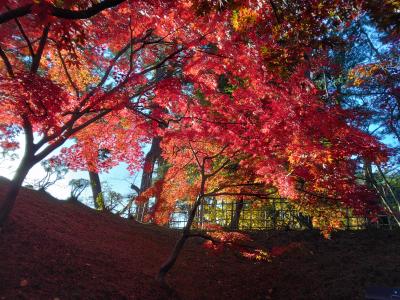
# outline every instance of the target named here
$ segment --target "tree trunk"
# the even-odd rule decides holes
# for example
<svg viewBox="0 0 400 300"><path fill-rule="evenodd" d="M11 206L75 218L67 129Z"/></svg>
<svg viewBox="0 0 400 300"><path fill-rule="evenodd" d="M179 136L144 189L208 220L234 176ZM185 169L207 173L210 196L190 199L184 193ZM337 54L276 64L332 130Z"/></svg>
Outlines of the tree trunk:
<svg viewBox="0 0 400 300"><path fill-rule="evenodd" d="M4 197L0 203L0 230L4 226L15 204L15 202L24 180L29 171L34 164L31 160L29 155L25 154L25 155L20 164L13 179L8 186L8 188Z"/></svg>
<svg viewBox="0 0 400 300"><path fill-rule="evenodd" d="M91 186L93 198L94 206L96 210L104 210L105 208L101 184L99 176L100 175L96 172L89 171L90 184Z"/></svg>
<svg viewBox="0 0 400 300"><path fill-rule="evenodd" d="M177 242L170 256L164 264L162 265L156 278L159 282L165 283L165 277L169 270L172 268L176 261L178 256L180 253L187 239L189 238L190 234L191 227L195 218L196 213L197 209L200 204L202 197L199 197L193 207L186 225L180 238Z"/></svg>
<svg viewBox="0 0 400 300"><path fill-rule="evenodd" d="M243 209L244 203L244 201L242 197L241 199L236 202L235 211L235 213L231 221L230 228L232 230L238 230L239 228L240 216Z"/></svg>
<svg viewBox="0 0 400 300"><path fill-rule="evenodd" d="M372 167L370 162L368 161L364 161L364 174L367 187L372 188L376 187L375 186L374 181L375 181L372 174Z"/></svg>
<svg viewBox="0 0 400 300"><path fill-rule="evenodd" d="M199 217L198 220L198 226L197 226L201 231L204 227L204 218L205 210L204 205L205 207L204 199L203 199L200 204L200 207L198 217Z"/></svg>
<svg viewBox="0 0 400 300"><path fill-rule="evenodd" d="M170 256L167 260L161 267L155 279L164 284L165 284L165 277L168 272L174 265L186 241L190 236L191 228L196 215L196 212L200 204L203 200L204 196L205 184L206 179L204 176L204 168L202 171L202 180L200 189L200 193L195 202L191 211L187 222L185 228L184 226L183 232L181 238L177 242Z"/></svg>
<svg viewBox="0 0 400 300"><path fill-rule="evenodd" d="M161 137L153 137L151 147L145 157L145 161L142 175L140 189L140 193L143 193L147 189L151 187L152 182L152 178L156 161L160 159L161 155L161 149L160 147ZM145 215L148 209L148 202L138 205L137 210L137 220L142 222Z"/></svg>
<svg viewBox="0 0 400 300"><path fill-rule="evenodd" d="M297 214L299 215L294 214L295 219L299 222L300 225L308 229L309 230L313 230L312 219L311 217L304 215L301 213Z"/></svg>

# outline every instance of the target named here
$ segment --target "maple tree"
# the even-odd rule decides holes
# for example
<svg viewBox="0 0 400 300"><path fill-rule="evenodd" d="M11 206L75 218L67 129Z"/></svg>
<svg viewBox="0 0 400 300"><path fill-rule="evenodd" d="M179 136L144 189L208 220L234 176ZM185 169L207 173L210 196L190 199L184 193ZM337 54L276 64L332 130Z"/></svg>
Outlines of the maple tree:
<svg viewBox="0 0 400 300"><path fill-rule="evenodd" d="M328 103L334 103L352 111L356 116L352 123L360 129L373 135L390 145L390 160L383 166L364 159L359 162L360 168L358 172L368 186L376 190L383 207L387 210L395 221L399 224L398 209L399 200L394 191L397 187L389 183L391 177L395 179L398 167L399 117L399 100L397 88L399 83L398 52L398 33L395 10L400 7L395 2L389 1L378 2L374 1L368 1L364 3L367 12L352 22L342 31L335 33L337 42L328 56L329 63L322 66L320 70L313 74L314 79L325 94L323 98Z"/></svg>
<svg viewBox="0 0 400 300"><path fill-rule="evenodd" d="M357 214L371 214L377 209L373 194L367 186L356 183L354 157L361 157L377 164L386 161L386 150L376 139L350 125L355 114L337 105L327 105L309 75L324 64L327 46L335 42L331 35L332 30L338 30L363 10L361 1L250 1L141 1L105 0L100 2L84 1L20 1L6 0L0 8L1 104L0 118L1 146L8 149L16 148L15 131L23 131L26 139L25 152L15 177L0 207L0 226L4 223L12 208L21 185L30 168L72 138L74 145L62 149L59 158L71 168L97 172L111 168L121 162L127 162L132 172L142 166L142 144L160 138L160 151L168 165L165 175L150 188L150 180L140 189L139 204L154 195L158 198L150 217L160 224L167 221L177 200L186 200L194 204L183 234L170 258L160 270L159 279L164 280L166 274L173 265L186 239L191 236L194 212L206 196L251 199L255 197L266 200L278 195L290 199L299 210L313 214L317 226L328 233L339 226L340 208L349 207ZM99 158L99 151L107 151L105 159ZM147 168L154 168L155 157ZM239 238L231 233L229 241ZM206 236L213 242L218 242L214 237ZM220 234L219 241L228 239Z"/></svg>
<svg viewBox="0 0 400 300"><path fill-rule="evenodd" d="M198 107L217 119L209 118L205 120L187 116L178 123L171 125L163 140L164 157L171 165L164 177L137 199L139 202L155 195L157 201L150 216L157 223L167 223L177 200L193 203L183 234L170 258L160 270L159 279L163 280L167 272L173 265L185 241L192 236L191 230L196 210L206 197L216 197L233 200L238 197L247 200L258 198L266 201L278 196L289 198L302 211L311 214L314 218L314 225L321 228L326 234L335 229L340 228L341 207L350 207L357 213L363 215L374 208L374 195L365 187L356 184L355 163L350 158L355 154L371 158L380 151L380 146L374 139L347 125L345 121L345 113L324 107L321 101L314 106L298 103L299 99L306 99L305 95L296 99L295 103L288 103L289 94L284 103L279 97L274 104L266 99L242 99L246 109L240 106L223 110L217 106L221 101ZM293 119L281 115L283 109L291 109L305 117L298 120L293 114ZM325 120L326 130L330 133L313 130L321 119ZM268 129L262 128L259 118L268 118ZM360 151L359 147L363 142L366 151ZM332 142L325 140L328 135L332 137ZM262 110L263 102L270 104ZM295 95L301 93L302 86ZM279 148L284 152L279 155ZM304 132L307 127L310 131Z"/></svg>
<svg viewBox="0 0 400 300"><path fill-rule="evenodd" d="M159 2L150 3L140 2L141 12L130 10L131 1L123 4L115 11L107 11L90 20L91 26L85 21L72 21L68 19L77 7L86 11L97 7L96 14L111 6L103 3L92 7L90 1L63 2L53 3L44 1L23 3L11 1L2 1L3 12L1 16L2 45L1 49L2 67L1 87L2 91L2 132L5 137L2 146L9 148L18 146L9 138L12 126L22 128L26 138L26 151L12 185L2 204L0 220L2 224L11 210L20 186L30 168L44 158L70 138L78 138L81 142L67 150L81 156L77 162L97 168L98 149L87 149L88 139L81 138L76 134L87 135L94 140L95 125L106 124L111 127L108 132L107 140L103 137L103 146L97 136L96 145L111 149L124 146L127 151L123 154L133 168L138 160L141 139L137 138L148 124L140 120L146 109L145 102L142 98L160 80L153 80L152 71L167 65L168 61L183 59L177 55L187 50L185 43L190 47L198 47L204 39L204 33L196 29L187 34L188 29L183 33L178 29L185 23L185 18L171 18L163 21L159 16L164 16L166 10L177 10L183 3L171 4ZM118 139L117 129L122 130L127 127L131 128L123 139ZM67 12L67 18L62 14L53 16L53 10L60 11ZM112 29L117 26L131 29L118 32ZM107 160L110 166L120 157L113 155L114 161ZM21 19L21 8L29 17ZM185 36L185 41L176 40L180 36ZM159 24L157 28L152 28L155 23ZM84 131L91 124L91 130ZM107 128L101 126L103 132ZM105 31L102 27L111 29ZM134 29L131 21L135 22ZM167 27L169 21L171 26Z"/></svg>

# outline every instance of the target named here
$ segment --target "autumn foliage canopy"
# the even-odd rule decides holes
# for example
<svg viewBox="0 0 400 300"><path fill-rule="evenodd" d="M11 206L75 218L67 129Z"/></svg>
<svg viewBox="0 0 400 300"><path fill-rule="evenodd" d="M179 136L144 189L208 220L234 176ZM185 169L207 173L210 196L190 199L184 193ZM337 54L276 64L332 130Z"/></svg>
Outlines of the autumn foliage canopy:
<svg viewBox="0 0 400 300"><path fill-rule="evenodd" d="M339 31L362 13L365 4L360 0L310 1L258 1L254 0L210 1L129 0L125 1L2 0L0 6L0 146L9 149L16 148L15 135L22 130L32 138L32 162L38 162L67 141L73 139L73 145L63 149L58 157L74 169L106 170L124 161L133 172L142 166L142 146L156 136L162 137L161 149L168 167L163 178L138 198L139 203L155 195L158 199L150 217L161 223L166 222L177 200L194 201L201 191L208 197L255 199L267 200L277 196L287 198L301 211L315 216L315 225L325 229L338 228L341 208L349 207L357 214L372 214L376 209L375 196L367 187L356 181L355 170L357 158L379 163L385 162L387 152L376 139L354 127L355 113L340 106L323 101L321 92L311 79L328 63L327 50L336 41L332 31ZM105 150L108 154L100 159L99 152Z"/></svg>

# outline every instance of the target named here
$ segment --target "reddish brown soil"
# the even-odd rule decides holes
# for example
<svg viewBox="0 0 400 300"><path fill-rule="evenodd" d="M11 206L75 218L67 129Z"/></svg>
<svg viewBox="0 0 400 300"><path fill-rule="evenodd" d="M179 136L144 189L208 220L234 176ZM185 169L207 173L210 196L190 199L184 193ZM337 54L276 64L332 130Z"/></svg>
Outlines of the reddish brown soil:
<svg viewBox="0 0 400 300"><path fill-rule="evenodd" d="M179 233L150 225L144 225L110 215L100 213L78 204L59 201L43 193L22 189L16 207L8 225L0 236L0 299L214 299L362 299L365 287L371 285L391 287L400 286L400 231L374 231L342 232L329 240L325 240L316 232L278 232L260 233L254 236L257 244L268 249L293 243L297 246L269 262L254 262L242 259L229 252L216 256L207 254L196 239L188 244L168 278L168 282L176 290L175 294L158 285L153 278L159 266L168 255ZM0 198L6 186L3 182L0 186Z"/></svg>

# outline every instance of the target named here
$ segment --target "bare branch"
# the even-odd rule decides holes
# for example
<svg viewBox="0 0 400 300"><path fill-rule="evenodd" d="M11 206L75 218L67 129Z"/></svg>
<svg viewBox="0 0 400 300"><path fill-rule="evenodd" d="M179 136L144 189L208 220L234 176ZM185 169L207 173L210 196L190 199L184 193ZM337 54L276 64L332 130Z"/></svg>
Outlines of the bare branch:
<svg viewBox="0 0 400 300"><path fill-rule="evenodd" d="M217 157L223 153L228 146L229 145L225 145L219 152L214 155L210 156L208 156L204 157L204 160L211 160Z"/></svg>
<svg viewBox="0 0 400 300"><path fill-rule="evenodd" d="M60 49L57 46L57 52L61 62L66 76L69 82L74 90L76 94L76 97L78 97L80 96L80 92L79 89L75 83L74 83L72 78L68 70L65 62L63 57L62 56Z"/></svg>
<svg viewBox="0 0 400 300"><path fill-rule="evenodd" d="M32 44L25 32L23 28L21 23L19 22L18 18L16 18L14 19L21 33L27 44L29 51L30 54L32 58L33 59L35 55ZM11 9L7 6L5 7L9 10Z"/></svg>
<svg viewBox="0 0 400 300"><path fill-rule="evenodd" d="M202 168L200 167L204 166L200 163L199 157L198 159L197 153L193 148L189 140L189 146L198 165L198 167ZM204 165L204 160L203 163Z"/></svg>
<svg viewBox="0 0 400 300"><path fill-rule="evenodd" d="M227 159L224 163L213 172L208 174L205 174L206 177L209 178L207 177L212 177L214 176L227 166L230 161L230 159Z"/></svg>
<svg viewBox="0 0 400 300"><path fill-rule="evenodd" d="M131 189L135 190L135 191L139 196L140 192L140 188L136 185L132 183L131 185Z"/></svg>
<svg viewBox="0 0 400 300"><path fill-rule="evenodd" d="M75 127L72 127L75 122L73 122L73 123L69 129L61 136L58 137L60 138L53 143L49 145L39 153L35 155L39 161L43 159L54 150L63 144L67 139L80 130L81 130L86 127L105 116L106 115L110 112L111 112L111 109L106 109L100 113L83 123ZM43 139L39 142L42 143ZM35 145L38 146L39 144Z"/></svg>
<svg viewBox="0 0 400 300"><path fill-rule="evenodd" d="M11 76L9 77L14 77L14 74L12 66L7 56L1 47L0 45L0 55L4 62L8 73Z"/></svg>
<svg viewBox="0 0 400 300"><path fill-rule="evenodd" d="M87 9L81 10L70 10L57 7L53 5L49 7L52 16L60 18L69 19L87 19L92 17L106 9L111 8L120 4L127 0L105 0L94 5ZM29 4L21 7L10 10L0 15L0 24L4 23L10 20L27 15L32 13L33 4Z"/></svg>
<svg viewBox="0 0 400 300"><path fill-rule="evenodd" d="M43 54L43 53L47 40L50 27L50 26L51 25L47 24L44 29L39 44L37 52L34 56L32 61L31 70L32 73L36 73L39 67L41 58Z"/></svg>

